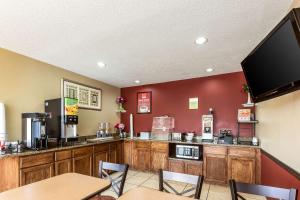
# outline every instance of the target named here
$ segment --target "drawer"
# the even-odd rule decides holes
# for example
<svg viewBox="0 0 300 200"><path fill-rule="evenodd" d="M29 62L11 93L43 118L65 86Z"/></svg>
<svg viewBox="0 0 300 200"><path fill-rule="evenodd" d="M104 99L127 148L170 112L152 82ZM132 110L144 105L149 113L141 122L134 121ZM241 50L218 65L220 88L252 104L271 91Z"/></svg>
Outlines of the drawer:
<svg viewBox="0 0 300 200"><path fill-rule="evenodd" d="M40 165L46 164L54 162L54 153L52 152L48 153L45 153L36 155L32 155L23 157L20 157L20 168L25 168Z"/></svg>
<svg viewBox="0 0 300 200"><path fill-rule="evenodd" d="M109 144L105 143L103 144L99 144L94 146L94 151L95 153L100 152L110 151L109 150Z"/></svg>
<svg viewBox="0 0 300 200"><path fill-rule="evenodd" d="M135 141L134 144L134 148L143 148L150 149L150 142L145 142L147 141L143 142L145 141Z"/></svg>
<svg viewBox="0 0 300 200"><path fill-rule="evenodd" d="M213 146L204 146L204 154L211 154L226 155L227 153L227 147Z"/></svg>
<svg viewBox="0 0 300 200"><path fill-rule="evenodd" d="M151 150L154 151L159 151L168 152L168 145L170 144L163 142L152 142L151 145Z"/></svg>
<svg viewBox="0 0 300 200"><path fill-rule="evenodd" d="M253 148L245 148L247 147L242 148L234 147L230 147L228 151L228 152L230 156L243 157L255 157L255 149Z"/></svg>
<svg viewBox="0 0 300 200"><path fill-rule="evenodd" d="M59 161L67 159L70 159L72 156L72 151L70 150L64 150L66 151L61 151L55 152L55 161Z"/></svg>
<svg viewBox="0 0 300 200"><path fill-rule="evenodd" d="M93 146L88 146L90 147L86 147L78 148L73 150L73 157L76 157L85 156L93 153Z"/></svg>

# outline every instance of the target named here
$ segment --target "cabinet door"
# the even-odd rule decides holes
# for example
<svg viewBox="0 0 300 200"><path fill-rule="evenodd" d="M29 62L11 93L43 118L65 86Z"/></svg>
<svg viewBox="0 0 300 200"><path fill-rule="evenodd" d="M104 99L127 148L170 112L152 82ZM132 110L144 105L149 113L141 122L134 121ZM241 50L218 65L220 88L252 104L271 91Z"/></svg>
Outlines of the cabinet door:
<svg viewBox="0 0 300 200"><path fill-rule="evenodd" d="M26 168L20 170L20 186L26 185L32 183L46 179L52 177L54 174L54 164L44 164L46 165L42 165Z"/></svg>
<svg viewBox="0 0 300 200"><path fill-rule="evenodd" d="M55 174L56 176L59 175L66 173L71 173L72 171L72 160L70 159L65 159L67 160L63 160L55 162Z"/></svg>
<svg viewBox="0 0 300 200"><path fill-rule="evenodd" d="M108 162L109 156L109 155L108 151L104 151L106 152L99 152L94 154L94 176L97 177L98 177L99 171L99 162L101 161Z"/></svg>
<svg viewBox="0 0 300 200"><path fill-rule="evenodd" d="M209 181L219 183L223 183L223 184L227 182L227 157L226 155L222 155L206 154L204 157L204 175L206 180Z"/></svg>
<svg viewBox="0 0 300 200"><path fill-rule="evenodd" d="M93 174L93 159L92 155L88 155L84 156L78 157L73 158L73 172L81 174L86 175L92 176Z"/></svg>
<svg viewBox="0 0 300 200"><path fill-rule="evenodd" d="M156 172L160 169L167 170L168 168L168 153L163 151L151 151L151 170L155 172Z"/></svg>
<svg viewBox="0 0 300 200"><path fill-rule="evenodd" d="M117 151L118 150L114 149L110 151L109 154L109 162L112 163L117 163Z"/></svg>
<svg viewBox="0 0 300 200"><path fill-rule="evenodd" d="M185 164L185 173L188 174L194 175L198 176L203 174L202 170L203 164L202 162L190 161L186 161Z"/></svg>
<svg viewBox="0 0 300 200"><path fill-rule="evenodd" d="M124 164L128 164L131 168L132 166L132 142L130 141L124 141L124 153L123 151Z"/></svg>
<svg viewBox="0 0 300 200"><path fill-rule="evenodd" d="M185 162L181 160L174 160L170 159L169 162L169 171L180 173L185 173Z"/></svg>
<svg viewBox="0 0 300 200"><path fill-rule="evenodd" d="M145 171L149 171L150 169L150 151L149 149L145 149L141 148L142 149L136 149L134 150L133 163L133 167L137 170Z"/></svg>
<svg viewBox="0 0 300 200"><path fill-rule="evenodd" d="M117 153L116 151L117 156L116 154L117 158L117 163L122 164L124 163L123 156L123 148L124 150L123 146L123 142L118 142L117 145L117 150L116 148Z"/></svg>
<svg viewBox="0 0 300 200"><path fill-rule="evenodd" d="M237 182L241 182L246 183L255 184L255 158L246 158L231 156L229 156L228 159L228 179L233 179L237 181Z"/></svg>

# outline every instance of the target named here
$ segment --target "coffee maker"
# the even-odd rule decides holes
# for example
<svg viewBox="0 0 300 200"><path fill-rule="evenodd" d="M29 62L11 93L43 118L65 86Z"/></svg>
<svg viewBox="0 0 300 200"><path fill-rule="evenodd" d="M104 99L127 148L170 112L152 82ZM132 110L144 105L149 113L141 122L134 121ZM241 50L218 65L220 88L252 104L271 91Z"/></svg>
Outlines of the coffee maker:
<svg viewBox="0 0 300 200"><path fill-rule="evenodd" d="M50 141L53 143L59 144L59 142L63 142L74 141L78 140L77 132L78 118L78 100L70 98L59 98L57 99L45 100L45 112L49 113L51 117L47 119L47 129L46 131Z"/></svg>
<svg viewBox="0 0 300 200"><path fill-rule="evenodd" d="M40 149L46 149L48 146L48 137L46 133L46 119L48 118L48 114L46 113L22 113L22 140L24 144L27 148L39 150Z"/></svg>

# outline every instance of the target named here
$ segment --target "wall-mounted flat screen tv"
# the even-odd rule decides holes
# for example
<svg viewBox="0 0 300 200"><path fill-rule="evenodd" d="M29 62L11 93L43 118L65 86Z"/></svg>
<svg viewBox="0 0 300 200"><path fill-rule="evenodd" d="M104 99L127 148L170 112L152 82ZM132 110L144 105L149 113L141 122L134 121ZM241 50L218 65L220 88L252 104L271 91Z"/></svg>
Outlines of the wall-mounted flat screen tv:
<svg viewBox="0 0 300 200"><path fill-rule="evenodd" d="M254 102L259 102L273 98L296 90L300 88L300 13L300 8L298 9L293 9L266 37L241 63L250 91L250 93Z"/></svg>

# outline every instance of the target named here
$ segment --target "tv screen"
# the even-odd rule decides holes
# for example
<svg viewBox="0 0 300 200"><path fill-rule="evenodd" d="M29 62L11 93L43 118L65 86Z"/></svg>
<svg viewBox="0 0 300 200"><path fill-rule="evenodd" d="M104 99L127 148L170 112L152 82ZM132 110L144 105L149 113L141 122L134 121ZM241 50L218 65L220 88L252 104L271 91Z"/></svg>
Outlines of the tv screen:
<svg viewBox="0 0 300 200"><path fill-rule="evenodd" d="M279 88L285 87L290 85L294 82L300 80L300 50L299 45L295 31L300 31L294 29L291 19L287 18L278 28L274 30L272 34L263 41L261 45L256 48L242 63L243 70L254 102L262 101L261 98L272 93L276 93Z"/></svg>

